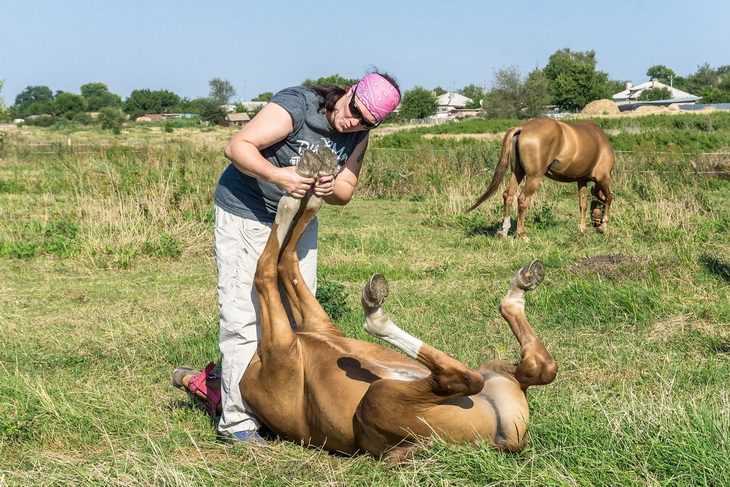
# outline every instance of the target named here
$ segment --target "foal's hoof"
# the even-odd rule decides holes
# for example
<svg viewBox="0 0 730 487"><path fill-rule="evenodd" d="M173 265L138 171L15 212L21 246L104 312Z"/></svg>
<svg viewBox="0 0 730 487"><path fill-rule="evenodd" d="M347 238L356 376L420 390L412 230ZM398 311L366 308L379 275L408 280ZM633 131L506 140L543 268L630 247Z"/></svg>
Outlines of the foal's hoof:
<svg viewBox="0 0 730 487"><path fill-rule="evenodd" d="M309 149L305 149L295 169L297 174L306 178L314 178L318 174L320 163L315 153Z"/></svg>
<svg viewBox="0 0 730 487"><path fill-rule="evenodd" d="M318 176L324 177L336 174L339 161L337 154L330 149L322 146L321 145L316 154L319 160Z"/></svg>
<svg viewBox="0 0 730 487"><path fill-rule="evenodd" d="M324 146L319 146L315 152L310 149L305 149L299 162L296 167L296 173L303 177L312 178L333 175L336 171L339 161L336 153Z"/></svg>
<svg viewBox="0 0 730 487"><path fill-rule="evenodd" d="M374 274L363 288L362 295L362 304L364 308L374 309L380 307L387 297L389 292L387 280L385 278L382 274Z"/></svg>
<svg viewBox="0 0 730 487"><path fill-rule="evenodd" d="M544 265L540 260L536 260L519 270L516 276L516 283L518 287L526 291L534 290L544 280Z"/></svg>
<svg viewBox="0 0 730 487"><path fill-rule="evenodd" d="M188 376L196 377L201 372L190 367L186 366L182 366L174 369L172 376L172 385L176 388L184 391L188 391L188 389L184 383L183 379Z"/></svg>

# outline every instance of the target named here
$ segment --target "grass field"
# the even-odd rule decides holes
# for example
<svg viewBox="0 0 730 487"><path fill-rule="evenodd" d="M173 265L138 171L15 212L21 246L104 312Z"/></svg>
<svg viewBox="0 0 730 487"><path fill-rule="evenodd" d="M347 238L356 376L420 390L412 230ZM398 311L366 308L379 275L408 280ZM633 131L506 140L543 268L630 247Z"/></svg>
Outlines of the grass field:
<svg viewBox="0 0 730 487"><path fill-rule="evenodd" d="M526 315L560 365L557 379L551 385L529 389L531 443L521 455L507 455L488 449L434 443L407 465L391 468L370 457L344 458L279 440L267 446L226 446L216 441L215 430L206 414L170 385L170 372L180 364L200 366L217 359L217 295L212 243L211 196L217 176L225 164L220 145L231 133L223 130L194 134L133 133L118 139L97 134L33 132L6 137L0 157L0 485L159 485L163 486L293 485L533 485L537 486L590 485L730 485L730 206L730 181L696 173L699 158L681 153L619 153L614 175L616 199L608 234L579 233L576 186L544 181L526 218L530 243L494 237L502 222L498 196L467 216L462 211L487 185L499 148L497 142L424 140L412 135L376 138L367 159L360 192L347 207L325 207L320 214L320 283L330 294L324 297L347 335L371 340L363 331L358 289L372 273L382 272L392 284L387 310L399 326L474 367L491 358L517 359L519 347L496 309L516 269L538 257L546 264L546 281L527 298ZM634 136L637 129L610 128L617 138ZM718 154L707 164L723 169L726 159ZM715 137L728 130L715 121Z"/></svg>

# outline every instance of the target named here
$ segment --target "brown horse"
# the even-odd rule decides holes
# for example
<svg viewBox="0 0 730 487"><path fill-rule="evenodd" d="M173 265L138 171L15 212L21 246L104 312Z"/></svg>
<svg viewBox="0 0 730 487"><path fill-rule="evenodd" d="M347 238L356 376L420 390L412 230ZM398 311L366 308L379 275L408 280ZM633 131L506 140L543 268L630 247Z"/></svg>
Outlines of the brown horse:
<svg viewBox="0 0 730 487"><path fill-rule="evenodd" d="M610 179L614 161L613 149L606 135L596 123L591 120L569 123L548 119L534 119L509 130L505 135L499 160L492 180L487 189L467 211L472 211L497 190L501 183L508 164L512 167L512 176L503 196L505 210L502 229L499 234L506 237L511 226L510 211L517 187L526 176L526 181L518 200L517 235L524 240L528 240L525 231L525 214L531 199L543 176L562 182L577 182L581 215L580 230L585 232L587 203L586 186L589 181L593 181L591 209L591 217L597 232L602 233L606 232L612 198Z"/></svg>
<svg viewBox="0 0 730 487"><path fill-rule="evenodd" d="M346 454L369 453L393 463L408 457L427 438L438 435L448 441L475 443L486 442L496 448L512 452L520 451L527 441L526 430L529 419L526 391L529 386L547 384L555 378L556 363L531 328L524 314L525 293L536 288L543 278L543 265L537 260L517 272L499 309L520 344L521 360L517 363L494 360L485 362L478 370L472 370L459 361L410 335L395 325L381 308L388 293L388 284L382 275L375 274L363 288L362 297L366 331L393 345L407 355L378 344L349 338L332 322L305 283L300 273L296 250L300 237L321 206L322 199L310 193L303 200L286 196L281 200L269 240L258 262L255 284L261 303L261 335L258 349L240 383L241 393L256 415L275 435L308 445ZM303 176L312 177L332 170L327 155L305 153L297 169ZM280 283L285 290L297 330L293 331L280 292ZM189 372L183 377L174 378L174 384L186 387L196 372Z"/></svg>

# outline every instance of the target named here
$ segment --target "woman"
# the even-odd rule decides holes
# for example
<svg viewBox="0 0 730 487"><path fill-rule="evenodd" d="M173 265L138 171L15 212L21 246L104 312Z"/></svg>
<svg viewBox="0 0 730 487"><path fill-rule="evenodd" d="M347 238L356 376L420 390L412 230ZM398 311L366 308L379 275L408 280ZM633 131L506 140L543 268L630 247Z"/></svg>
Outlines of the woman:
<svg viewBox="0 0 730 487"><path fill-rule="evenodd" d="M388 75L375 72L365 76L356 84L345 89L332 85L287 88L274 95L269 103L240 131L226 144L225 155L232 162L223 172L215 192L215 242L220 310L220 331L219 340L221 356L222 403L219 431L227 441L263 441L257 431L261 423L249 411L238 385L257 347L259 301L253 283L257 260L266 243L280 198L287 193L296 198L302 198L310 188L328 204L343 205L348 203L354 193L368 141L368 131L381 123L400 103L400 93L396 82ZM333 176L316 179L301 177L294 171L304 149L316 150L320 146L328 147L338 155L341 169ZM310 224L298 247L302 275L312 291L316 291L317 245L317 220Z"/></svg>

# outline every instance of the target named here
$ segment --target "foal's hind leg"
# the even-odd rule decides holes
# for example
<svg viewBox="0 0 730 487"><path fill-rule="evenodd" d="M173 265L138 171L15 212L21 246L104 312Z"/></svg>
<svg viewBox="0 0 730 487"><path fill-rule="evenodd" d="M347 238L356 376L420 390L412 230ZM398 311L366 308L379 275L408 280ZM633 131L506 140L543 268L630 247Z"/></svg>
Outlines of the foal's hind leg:
<svg viewBox="0 0 730 487"><path fill-rule="evenodd" d="M329 333L343 336L342 331L334 325L307 285L301 274L297 252L297 246L308 225L313 221L323 202L322 198L314 195L310 192L304 199L301 210L292 227L289 239L285 244L279 258L278 269L279 277L287 295L298 330L307 332L316 331ZM337 156L329 148L321 147L316 153L309 150L305 151L297 168L299 174L306 177L318 177L330 175L336 170L337 162Z"/></svg>
<svg viewBox="0 0 730 487"><path fill-rule="evenodd" d="M430 437L435 433L449 435L452 439L466 441L471 440L472 428L470 424L451 425L447 431L436 430L428 421L430 409L448 400L478 394L484 386L484 376L464 364L407 333L394 324L380 307L388 294L387 280L381 275L375 274L363 290L362 303L365 313L365 330L374 336L388 342L419 361L429 369L430 374L423 376L426 372L419 367L410 368L402 363L393 366L403 378L407 376L414 380L383 379L373 382L362 399L356 411L356 431L359 447L374 454L383 454L389 462L397 462L409 456L418 446L418 438Z"/></svg>
<svg viewBox="0 0 730 487"><path fill-rule="evenodd" d="M557 372L557 364L542 342L536 335L526 319L524 308L526 292L536 289L544 277L544 268L541 261L537 260L519 270L511 282L509 291L500 303L500 311L503 317L507 321L521 348L521 361L516 364L510 364L500 361L491 361L484 364L479 370L486 373L491 372L505 373L514 377L523 391L533 385L545 385L553 381Z"/></svg>

